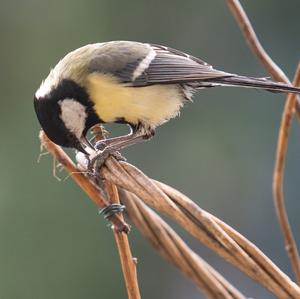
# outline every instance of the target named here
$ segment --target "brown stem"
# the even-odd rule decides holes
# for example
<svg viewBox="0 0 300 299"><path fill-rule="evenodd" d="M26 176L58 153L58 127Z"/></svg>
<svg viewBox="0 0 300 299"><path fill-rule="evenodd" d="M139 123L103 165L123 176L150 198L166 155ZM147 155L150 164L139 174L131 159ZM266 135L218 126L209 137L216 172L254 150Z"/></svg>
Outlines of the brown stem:
<svg viewBox="0 0 300 299"><path fill-rule="evenodd" d="M114 235L116 241L121 262L122 269L126 287L128 296L129 299L141 299L137 277L136 268L136 259L134 259L131 252L129 243L127 235L121 232L117 229L113 229ZM105 181L106 191L110 199L111 203L120 204L119 198L118 191L115 185L109 181ZM119 216L123 219L122 215Z"/></svg>
<svg viewBox="0 0 300 299"><path fill-rule="evenodd" d="M114 235L116 242L119 254L124 278L127 292L129 299L141 299L138 282L136 270L136 259L132 255L129 243L128 236L124 234L117 229L113 229ZM120 204L119 196L118 191L116 185L106 180L104 182L106 192L111 203ZM101 125L96 125L92 128L92 132L95 137L95 141L101 140L105 138L106 133ZM124 221L122 213L120 214L120 218Z"/></svg>
<svg viewBox="0 0 300 299"><path fill-rule="evenodd" d="M266 69L272 76L275 80L291 84L290 80L288 78L285 74L280 68L272 59L265 50L259 40L249 19L242 6L238 0L225 0L228 6L236 20L240 28L249 47L253 52ZM300 100L297 96L297 102L295 106L296 114L300 120Z"/></svg>
<svg viewBox="0 0 300 299"><path fill-rule="evenodd" d="M287 145L289 131L293 114L295 111L299 121L300 119L300 107L299 96L295 95L288 95L288 101L285 106L282 119L279 135L277 154L275 165L273 181L273 189L275 205L280 225L284 236L287 252L289 257L298 283L300 283L300 269L299 258L297 248L292 234L284 204L283 187L283 180L284 168ZM291 83L285 74L266 52L258 39L256 34L243 8L238 0L226 0L228 6L236 20L243 34L246 41L251 49L270 74L277 80L285 82L289 84Z"/></svg>
<svg viewBox="0 0 300 299"><path fill-rule="evenodd" d="M297 281L300 286L300 261L296 243L293 236L288 219L285 207L285 200L283 190L284 177L285 163L285 159L287 152L288 144L288 140L292 122L293 114L293 110L295 106L296 102L296 96L292 94L288 94L287 98L283 113L280 127L279 132L276 157L274 170L273 177L273 188L274 200L277 213L279 221L284 238L286 251L290 259L293 270ZM300 65L299 63L297 70L294 80L295 87L300 85Z"/></svg>
<svg viewBox="0 0 300 299"><path fill-rule="evenodd" d="M79 185L81 189L85 191L89 197L98 207L103 208L110 206L106 199L102 196L98 187L94 184L86 177L79 171L72 161L61 148L49 140L49 139L43 131L41 131L39 137L43 146L47 149L47 151L51 153L55 159L61 163L75 182ZM114 226L120 231L125 233L129 232L129 227L119 215L114 214L110 219Z"/></svg>
<svg viewBox="0 0 300 299"><path fill-rule="evenodd" d="M277 298L285 299L300 298L300 288L294 283L252 243L233 230L223 225L222 222L203 210L188 198L176 190L166 185L150 179L137 168L125 162L118 162L112 158L107 160L105 165L102 169L102 176L115 184L120 188L124 189L136 195L148 205L169 216L182 226L185 230L211 249L245 273L273 292Z"/></svg>
<svg viewBox="0 0 300 299"><path fill-rule="evenodd" d="M158 252L167 260L184 273L205 293L208 298L215 299L245 299L246 297L242 294L233 286L220 274L210 266L193 251L192 251L172 228L156 213L144 204L138 197L131 193L122 190L121 195L122 202L127 206L128 215L137 228L139 229L145 238L149 240Z"/></svg>

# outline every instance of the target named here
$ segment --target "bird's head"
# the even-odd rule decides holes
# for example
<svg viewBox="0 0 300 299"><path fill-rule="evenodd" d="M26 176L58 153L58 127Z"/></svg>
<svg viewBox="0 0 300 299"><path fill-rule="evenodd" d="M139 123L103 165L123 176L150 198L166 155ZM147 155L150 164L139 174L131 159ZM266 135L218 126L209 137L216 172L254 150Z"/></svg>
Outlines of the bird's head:
<svg viewBox="0 0 300 299"><path fill-rule="evenodd" d="M86 146L93 148L86 138L86 135L89 129L94 125L101 122L100 121L93 108L93 106L85 89L75 82L76 81L66 79L55 82L53 79L48 77L42 84L35 94L34 99L34 107L39 121L42 128L51 141L61 146L74 148L82 152L87 153L84 149Z"/></svg>

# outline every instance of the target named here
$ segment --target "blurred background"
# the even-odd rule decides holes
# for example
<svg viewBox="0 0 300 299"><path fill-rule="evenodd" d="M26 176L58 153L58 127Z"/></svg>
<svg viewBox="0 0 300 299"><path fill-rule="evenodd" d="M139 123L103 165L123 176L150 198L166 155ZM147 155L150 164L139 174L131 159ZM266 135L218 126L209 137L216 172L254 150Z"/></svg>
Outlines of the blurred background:
<svg viewBox="0 0 300 299"><path fill-rule="evenodd" d="M1 154L0 191L0 298L10 299L127 298L116 248L112 234L105 221L97 215L97 209L71 179L64 180L66 173L60 173L60 182L52 176L52 159L47 155L37 164L40 149L38 134L40 128L33 110L33 94L53 66L69 51L89 43L113 40L132 40L157 43L177 48L204 59L219 69L251 76L268 76L247 47L224 1L197 0L185 1L155 1L75 0L34 1L1 0L0 19L1 106L0 113ZM273 206L271 186L274 157L279 124L285 96L261 91L233 88L217 88L199 92L194 99L194 104L185 105L180 117L159 128L155 138L150 142L133 147L124 152L129 162L137 166L150 176L174 186L192 198L203 208L224 220L256 244L288 275L292 275ZM251 0L242 2L267 51L292 79L300 53L299 30L300 0L272 1ZM138 273L143 298L203 298L196 288L179 272L161 258L133 227L130 239L134 254L138 259ZM295 121L289 144L285 183L288 214L299 246L300 212L299 189L300 168L300 127ZM185 233L179 230L190 246L250 298L274 298L271 294L219 258ZM113 125L113 134L125 133L125 129Z"/></svg>

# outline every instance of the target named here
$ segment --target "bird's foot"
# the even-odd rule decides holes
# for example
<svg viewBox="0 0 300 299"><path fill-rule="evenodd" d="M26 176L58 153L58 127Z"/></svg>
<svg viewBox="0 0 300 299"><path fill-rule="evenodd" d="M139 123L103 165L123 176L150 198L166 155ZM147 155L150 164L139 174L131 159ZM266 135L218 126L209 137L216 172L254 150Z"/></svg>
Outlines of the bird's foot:
<svg viewBox="0 0 300 299"><path fill-rule="evenodd" d="M121 155L120 152L113 150L108 147L107 147L103 150L97 151L94 155L90 157L88 168L89 172L94 173L94 172L99 173L99 171L101 168L105 163L106 159L111 156L115 158L118 161L126 161L126 158Z"/></svg>
<svg viewBox="0 0 300 299"><path fill-rule="evenodd" d="M97 150L104 151L104 150L107 146L108 145L106 141L104 140L99 140L101 141L97 141L94 146Z"/></svg>

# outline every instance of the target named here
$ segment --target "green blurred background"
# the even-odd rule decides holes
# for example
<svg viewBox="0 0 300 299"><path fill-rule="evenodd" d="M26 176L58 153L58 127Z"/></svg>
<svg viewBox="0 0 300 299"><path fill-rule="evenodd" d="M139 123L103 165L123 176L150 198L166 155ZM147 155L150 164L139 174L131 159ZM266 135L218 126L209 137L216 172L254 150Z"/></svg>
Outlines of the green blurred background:
<svg viewBox="0 0 300 299"><path fill-rule="evenodd" d="M23 0L1 0L0 15L1 61L0 158L0 299L126 298L125 290L115 243L106 222L97 215L97 209L70 179L59 182L52 176L52 159L46 156L38 165L39 147L38 135L39 127L33 109L33 95L42 80L61 57L71 50L89 43L113 40L136 40L167 45L195 55L224 70L252 76L263 76L267 75L247 47L224 1L197 0L189 1L174 1L57 0L53 1ZM157 130L156 138L150 142L128 149L125 154L129 161L142 169L146 174L170 184L187 194L201 206L227 222L254 242L288 274L292 275L273 208L271 185L277 134L285 96L254 90L228 88L200 91L192 104L187 104L179 118L170 122ZM251 0L243 3L266 49L291 78L300 56L299 27L300 0L271 0L267 1ZM180 273L160 258L134 227L129 238L138 261L138 273L143 298L202 298L197 289ZM299 125L295 123L292 131L287 161L285 192L290 220L299 245L300 211L299 165L300 159ZM214 266L250 298L275 298L270 294L186 234L182 233L193 249ZM112 129L117 134L126 130L116 126ZM66 175L61 172L60 176L63 180Z"/></svg>

